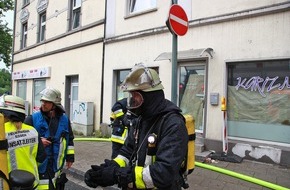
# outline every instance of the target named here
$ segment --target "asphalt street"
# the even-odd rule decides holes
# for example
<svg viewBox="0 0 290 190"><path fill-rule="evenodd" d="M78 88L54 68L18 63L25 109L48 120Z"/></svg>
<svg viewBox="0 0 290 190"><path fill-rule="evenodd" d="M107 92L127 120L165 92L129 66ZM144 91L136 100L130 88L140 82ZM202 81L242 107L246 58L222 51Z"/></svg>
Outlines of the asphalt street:
<svg viewBox="0 0 290 190"><path fill-rule="evenodd" d="M290 169L282 166L249 161L244 159L241 163L235 163L216 160L211 160L211 162L205 165L216 167L227 170L259 180L274 186L269 187L246 181L218 172L198 166L196 166L194 172L188 176L189 190L207 190L211 189L216 190L268 190L266 189L290 190ZM105 158L110 158L111 152L111 142L85 141L75 141L75 162L70 170L65 170L68 176L69 180L66 186L66 190L78 190L93 189L86 186L83 180L84 173L94 164L101 164ZM111 190L118 189L115 187L106 187L108 188L96 187L97 190ZM203 160L196 160L201 164Z"/></svg>

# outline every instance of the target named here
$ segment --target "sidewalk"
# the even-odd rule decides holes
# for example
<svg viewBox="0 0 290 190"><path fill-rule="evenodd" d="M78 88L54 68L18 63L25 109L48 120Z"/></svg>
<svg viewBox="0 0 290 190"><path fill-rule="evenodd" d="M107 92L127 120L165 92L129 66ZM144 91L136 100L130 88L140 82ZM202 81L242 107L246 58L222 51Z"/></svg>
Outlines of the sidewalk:
<svg viewBox="0 0 290 190"><path fill-rule="evenodd" d="M245 160L240 163L223 162L223 161L214 160L210 165L229 170L236 172L265 181L290 189L290 169L289 169L276 165L261 163ZM261 190L270 189L265 187L223 174L196 166L192 174L188 175L189 190L195 189L196 190L207 190L211 189L216 190ZM70 170L64 170L69 175L80 180L80 183L84 183L82 180L85 172L90 169L90 165L102 163L105 158L109 159L111 154L111 142L83 141L75 141L75 162ZM115 188L103 188L99 187L95 189L117 189ZM197 160L197 161L201 162L201 160Z"/></svg>

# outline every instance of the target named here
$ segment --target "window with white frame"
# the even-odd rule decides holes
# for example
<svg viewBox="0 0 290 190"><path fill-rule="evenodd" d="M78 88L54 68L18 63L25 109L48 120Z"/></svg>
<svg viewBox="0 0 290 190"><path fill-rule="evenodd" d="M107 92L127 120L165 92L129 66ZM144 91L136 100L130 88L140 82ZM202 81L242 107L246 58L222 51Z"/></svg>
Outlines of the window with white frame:
<svg viewBox="0 0 290 190"><path fill-rule="evenodd" d="M26 100L27 85L27 81L25 80L21 80L17 81L17 86L16 95L20 97L25 100Z"/></svg>
<svg viewBox="0 0 290 190"><path fill-rule="evenodd" d="M22 28L21 43L21 49L26 47L27 45L27 26L28 26L27 22L22 24Z"/></svg>
<svg viewBox="0 0 290 190"><path fill-rule="evenodd" d="M38 42L40 42L44 41L45 37L46 23L46 12L44 12L40 14L39 17L39 23L38 38Z"/></svg>
<svg viewBox="0 0 290 190"><path fill-rule="evenodd" d="M128 0L128 13L130 14L144 11L149 9L156 8L156 0Z"/></svg>
<svg viewBox="0 0 290 190"><path fill-rule="evenodd" d="M81 4L82 0L71 0L71 6L70 23L70 29L74 29L79 27L80 26L80 22L81 8Z"/></svg>
<svg viewBox="0 0 290 190"><path fill-rule="evenodd" d="M33 81L33 100L32 104L33 108L33 112L35 112L39 110L41 105L40 102L41 96L40 92L44 90L46 87L46 80L42 79L37 79Z"/></svg>
<svg viewBox="0 0 290 190"><path fill-rule="evenodd" d="M29 4L30 0L23 0L23 6L24 6L28 4Z"/></svg>

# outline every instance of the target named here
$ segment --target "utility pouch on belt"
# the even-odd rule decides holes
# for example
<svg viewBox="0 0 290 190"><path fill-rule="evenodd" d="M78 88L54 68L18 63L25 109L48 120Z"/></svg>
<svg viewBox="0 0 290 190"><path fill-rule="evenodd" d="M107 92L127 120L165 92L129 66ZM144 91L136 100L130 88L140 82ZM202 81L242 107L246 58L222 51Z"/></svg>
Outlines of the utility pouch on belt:
<svg viewBox="0 0 290 190"><path fill-rule="evenodd" d="M66 173L61 173L61 174L56 180L56 190L64 190L65 188L65 184L68 180L66 176Z"/></svg>

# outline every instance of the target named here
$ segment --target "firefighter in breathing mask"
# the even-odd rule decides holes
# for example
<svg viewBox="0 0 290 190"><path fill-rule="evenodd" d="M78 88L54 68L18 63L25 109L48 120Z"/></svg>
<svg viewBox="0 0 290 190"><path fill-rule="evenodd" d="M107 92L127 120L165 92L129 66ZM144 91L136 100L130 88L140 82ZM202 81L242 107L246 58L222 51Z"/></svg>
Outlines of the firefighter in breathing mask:
<svg viewBox="0 0 290 190"><path fill-rule="evenodd" d="M188 137L184 119L179 108L173 103L166 99L163 90L163 86L156 71L146 67L141 63L134 66L124 81L121 88L129 94L127 101L127 109L138 118L132 127L126 140L124 145L121 149L118 156L112 160L105 160L101 165L92 165L90 170L85 173L85 181L88 186L92 187L103 186L101 187L110 186L116 184L123 189L153 189L180 190L183 182L180 172L181 165L184 160L187 150ZM167 115L166 119L163 118Z"/></svg>

